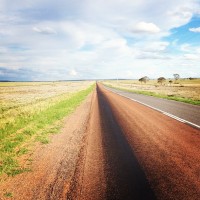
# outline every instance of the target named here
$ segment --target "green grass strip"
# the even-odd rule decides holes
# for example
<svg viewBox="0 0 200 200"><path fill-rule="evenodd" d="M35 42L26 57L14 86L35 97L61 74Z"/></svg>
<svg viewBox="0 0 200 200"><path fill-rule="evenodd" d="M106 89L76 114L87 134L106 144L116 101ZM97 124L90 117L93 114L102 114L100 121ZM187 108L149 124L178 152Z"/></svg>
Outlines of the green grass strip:
<svg viewBox="0 0 200 200"><path fill-rule="evenodd" d="M27 153L27 149L23 149L23 148L18 151L15 149L19 149L21 145L25 143L34 136L36 136L36 140L41 142L41 143L45 144L49 142L47 136L52 133L58 132L60 130L59 127L60 126L58 122L62 120L62 119L70 114L75 110L94 88L94 84L87 89L80 91L72 95L71 97L61 101L51 106L46 109L31 116L25 117L18 117L14 124L8 125L2 130L0 130L0 175L5 174L13 176L24 171L24 169L21 169L16 159L22 154Z"/></svg>
<svg viewBox="0 0 200 200"><path fill-rule="evenodd" d="M118 89L124 91L133 93L138 94L146 95L148 96L152 96L165 99L178 101L181 102L187 103L195 105L200 105L200 100L193 100L188 98L173 96L169 96L162 94L158 94L154 92L148 91L134 90L128 89L117 87L115 87L111 85L105 85L111 88Z"/></svg>

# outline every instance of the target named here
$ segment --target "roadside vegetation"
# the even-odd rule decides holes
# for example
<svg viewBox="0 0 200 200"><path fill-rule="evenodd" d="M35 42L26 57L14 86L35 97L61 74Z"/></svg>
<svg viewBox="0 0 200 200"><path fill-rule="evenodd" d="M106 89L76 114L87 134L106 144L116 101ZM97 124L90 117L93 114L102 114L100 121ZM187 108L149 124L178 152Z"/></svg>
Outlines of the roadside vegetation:
<svg viewBox="0 0 200 200"><path fill-rule="evenodd" d="M147 76L143 77L138 80L116 80L104 81L103 83L108 86L111 87L126 91L145 95L154 96L159 98L163 98L178 101L188 103L196 105L200 105L200 79L189 78L187 79L180 79L180 75L174 74L174 79L167 79L163 77L159 77L158 79L154 80L150 80Z"/></svg>
<svg viewBox="0 0 200 200"><path fill-rule="evenodd" d="M29 169L23 165L25 161L27 167L30 163L32 161L27 159L27 154L31 153L31 150L37 142L45 144L49 142L49 135L58 133L63 125L63 119L68 115L74 111L77 106L81 103L94 88L94 82L64 82L58 83L41 84L29 83L26 85L12 85L5 86L5 82L2 88L1 86L0 111L0 177L7 175L12 176L20 173ZM22 155L24 155L24 160Z"/></svg>

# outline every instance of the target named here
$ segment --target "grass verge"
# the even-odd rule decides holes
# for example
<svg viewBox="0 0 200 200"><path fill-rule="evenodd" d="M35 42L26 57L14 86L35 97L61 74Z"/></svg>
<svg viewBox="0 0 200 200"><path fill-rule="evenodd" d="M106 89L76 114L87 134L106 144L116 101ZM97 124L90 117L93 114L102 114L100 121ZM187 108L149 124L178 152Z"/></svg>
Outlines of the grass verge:
<svg viewBox="0 0 200 200"><path fill-rule="evenodd" d="M23 172L29 170L20 166L18 159L21 155L26 154L29 150L29 148L36 140L46 145L49 141L49 137L48 139L49 134L58 133L63 124L62 120L76 109L77 106L81 104L81 103L88 95L93 89L95 85L91 85L88 89L80 91L72 95L68 98L57 102L44 110L38 112L31 115L23 116L19 116L15 119L15 123L10 124L8 123L4 128L0 130L0 175L6 174L10 177Z"/></svg>
<svg viewBox="0 0 200 200"><path fill-rule="evenodd" d="M149 91L145 91L135 90L127 89L119 87L115 87L111 85L106 84L106 86L107 86L111 88L117 89L128 92L139 94L150 96L152 96L165 99L178 101L181 102L187 103L195 105L200 105L200 100L194 100L182 97L172 96L170 96L162 94L158 94L154 92Z"/></svg>

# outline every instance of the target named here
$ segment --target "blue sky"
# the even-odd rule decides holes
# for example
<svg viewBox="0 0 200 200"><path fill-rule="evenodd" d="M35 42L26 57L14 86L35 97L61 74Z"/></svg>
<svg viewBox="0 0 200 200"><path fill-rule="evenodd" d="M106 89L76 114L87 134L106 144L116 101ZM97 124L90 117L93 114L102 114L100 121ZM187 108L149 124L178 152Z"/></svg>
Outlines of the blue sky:
<svg viewBox="0 0 200 200"><path fill-rule="evenodd" d="M33 80L31 81L48 80L87 79L110 78L139 78L142 76L148 76L151 78L156 78L160 76L173 77L173 73L179 73L181 77L200 77L200 0L134 0L39 0L0 0L0 80Z"/></svg>

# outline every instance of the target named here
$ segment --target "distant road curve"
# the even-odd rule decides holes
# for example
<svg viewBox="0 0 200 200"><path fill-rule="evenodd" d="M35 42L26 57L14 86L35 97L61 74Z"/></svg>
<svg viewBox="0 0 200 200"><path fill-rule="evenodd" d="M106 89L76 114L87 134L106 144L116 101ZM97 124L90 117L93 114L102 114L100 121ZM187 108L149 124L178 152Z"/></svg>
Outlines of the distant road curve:
<svg viewBox="0 0 200 200"><path fill-rule="evenodd" d="M117 89L111 88L107 86L104 85L105 88L111 91L120 95L128 98L135 101L152 108L164 114L177 120L192 126L198 129L200 129L200 106L188 104L187 103L179 102L171 100L163 99L151 96L150 96L128 92Z"/></svg>

